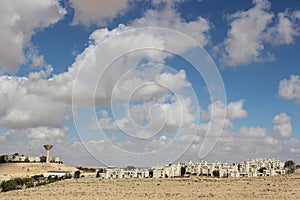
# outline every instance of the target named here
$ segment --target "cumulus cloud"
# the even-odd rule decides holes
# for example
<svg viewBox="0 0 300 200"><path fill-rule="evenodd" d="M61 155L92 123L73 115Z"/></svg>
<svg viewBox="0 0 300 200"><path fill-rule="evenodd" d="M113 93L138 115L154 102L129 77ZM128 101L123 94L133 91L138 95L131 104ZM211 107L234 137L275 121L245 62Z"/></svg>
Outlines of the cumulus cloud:
<svg viewBox="0 0 300 200"><path fill-rule="evenodd" d="M0 73L10 72L14 72L18 70L18 66L26 61L23 50L29 43L31 39L31 37L36 31L49 26L55 23L59 20L64 16L66 12L60 5L58 0L43 0L37 1L31 0L27 1L14 0L10 1L0 1L0 27L1 31L0 36L0 44L6 48L1 48L0 53ZM33 64L36 65L42 61L42 57L33 57Z"/></svg>
<svg viewBox="0 0 300 200"><path fill-rule="evenodd" d="M8 128L19 129L35 127L43 126L54 127L60 127L69 116L70 112L70 108L63 103L55 101L39 94L37 90L31 92L29 88L36 85L36 82L32 82L27 78L22 78L6 76L0 76L0 99L1 103L0 108L0 126Z"/></svg>
<svg viewBox="0 0 300 200"><path fill-rule="evenodd" d="M166 11L162 10L158 11L151 10L145 13L145 16L132 22L127 26L121 24L114 29L110 30L105 28L94 31L90 36L90 44L81 54L77 56L76 61L72 65L67 72L54 76L50 81L39 81L39 93L65 102L71 104L72 95L75 97L73 103L80 105L89 106L94 105L94 97L97 106L106 106L110 104L111 96L116 84L124 75L135 67L139 65L141 61L146 60L150 62L163 63L165 58L169 57L171 54L161 51L164 49L173 51L179 54L184 52L191 48L195 47L196 43L192 43L184 36L175 32L163 30L159 31L156 29L133 29L138 27L159 26L162 21L166 22L166 27L197 35L199 44L206 44L208 40L207 32L210 28L208 21L204 19L199 19L195 21L186 22L173 10L171 9ZM123 89L127 86L135 87L138 82L138 76L133 80L131 76L131 81L124 82ZM148 85L149 92L162 89L152 85ZM182 73L178 73L177 77L185 75ZM160 77L162 83L166 77ZM74 92L72 93L74 84L76 83ZM157 50L150 50L146 48L153 48ZM100 48L95 47L99 44L101 44ZM152 71L150 75L156 75ZM141 49L142 46L145 50ZM134 51L129 53L128 51ZM171 76L166 74L165 76ZM175 87L177 83L173 87Z"/></svg>
<svg viewBox="0 0 300 200"><path fill-rule="evenodd" d="M206 45L209 41L210 37L209 32L212 27L209 21L204 18L199 16L196 21L187 21L183 19L180 15L174 8L168 6L164 9L158 10L153 10L151 9L146 12L142 18L133 21L132 26L135 27L160 27L172 29L186 34L194 39L201 45ZM178 39L176 43L173 37L165 38L170 45L177 46L175 45L183 46L184 44L179 41Z"/></svg>
<svg viewBox="0 0 300 200"><path fill-rule="evenodd" d="M292 44L294 40L294 37L299 35L299 24L298 11L291 12L287 11L279 13L276 17L271 10L271 3L267 0L254 0L253 2L254 6L248 10L240 11L229 16L228 18L230 22L230 29L227 34L227 38L219 45L215 49L216 52L221 53L221 57L220 61L226 66L234 67L248 64L252 62L268 61L274 59L273 55L265 50L265 44L269 43L275 45Z"/></svg>
<svg viewBox="0 0 300 200"><path fill-rule="evenodd" d="M212 117L219 119L218 118L226 117L228 119L236 119L243 118L247 116L247 111L243 109L244 100L238 100L240 101L232 102L231 102L227 105L220 101L217 101L209 105L207 111L202 111L201 116L204 119L209 119Z"/></svg>
<svg viewBox="0 0 300 200"><path fill-rule="evenodd" d="M232 20L230 24L230 29L227 35L227 37L223 43L225 53L221 59L221 62L229 66L234 66L247 64L252 61L258 61L261 57L260 53L264 48L263 44L261 40L262 34L273 17L273 14L269 12L270 7L270 3L266 0L256 0L258 1L253 1L255 5L254 7L248 10L238 12L230 16L229 19Z"/></svg>
<svg viewBox="0 0 300 200"><path fill-rule="evenodd" d="M48 78L53 71L53 69L51 65L49 65L43 70L41 70L37 72L30 72L28 76L31 79L36 80L40 79L44 79Z"/></svg>
<svg viewBox="0 0 300 200"><path fill-rule="evenodd" d="M285 113L280 113L273 118L272 122L273 126L272 133L278 136L285 137L290 137L292 134L292 126L290 120L291 120L289 116Z"/></svg>
<svg viewBox="0 0 300 200"><path fill-rule="evenodd" d="M278 92L280 97L286 99L294 99L297 101L299 101L300 99L300 82L299 75L291 75L289 79L284 79L279 82L279 90Z"/></svg>
<svg viewBox="0 0 300 200"><path fill-rule="evenodd" d="M1 134L2 136L3 141L9 143L14 143L14 141L18 142L21 140L26 140L30 143L41 145L44 143L51 143L60 144L64 142L67 137L68 128L67 127L59 128L39 127L35 128L30 128L21 130L17 129L11 129Z"/></svg>
<svg viewBox="0 0 300 200"><path fill-rule="evenodd" d="M155 18L155 11L150 11L140 20L133 21L129 26L121 25L113 30L103 29L99 29L90 35L90 44L81 54L77 56L76 60L69 68L67 72L55 75L47 79L53 71L52 67L48 65L42 66L44 69L29 73L29 80L25 78L2 76L1 79L4 90L1 90L3 102L0 113L0 122L1 126L11 128L23 128L43 126L48 126L53 127L60 126L69 116L68 112L69 106L73 103L78 106L94 106L96 101L96 106L106 106L110 104L111 100L111 96L119 79L126 73L138 65L140 61L146 58L151 61L162 63L164 59L171 55L160 51L138 51L134 53L126 53L128 48L137 49L142 46L147 47L155 47L159 49L171 48L179 52L183 52L195 45L188 42L175 43L172 41L183 41L175 35L158 34L157 30L147 30L138 32L135 34L122 34L132 28L151 25L151 23L158 24L162 21L166 21L167 27L184 30L185 28L192 33L196 31L199 36L199 40L203 43L207 42L206 32L209 28L207 21L203 19L196 21L185 22L174 10L163 11ZM36 4L42 8L32 8L28 2L22 8L27 8L31 18L37 12L40 17L35 17L32 21L27 12L17 24L22 24L26 28L20 30L22 34L26 34L26 40L23 39L19 51L10 50L5 52L21 52L25 43L29 41L31 36L34 32L34 28L41 27L45 27L57 21L63 16L65 12L56 1L40 1ZM156 81L166 85L173 90L177 90L185 76L184 70L174 74L167 73L159 75L162 72L153 72L148 75L158 77ZM29 52L32 66L40 68L44 61L42 56L33 48ZM149 98L163 88L148 85L147 90L149 94L143 97ZM94 48L99 42L111 37L115 38L105 45L100 49ZM25 12L26 9L20 9L21 4L18 4L17 9L10 12L12 13ZM108 69L105 68L116 56L125 54L110 65ZM137 81L129 86L135 89ZM101 74L103 75L97 86L97 82ZM29 24L21 23L23 19ZM75 89L73 93L73 87L76 82ZM9 7L15 4L5 5ZM46 7L51 10L45 11ZM129 90L122 90L125 93ZM51 13L56 17L51 17ZM122 93L117 96L121 97ZM72 95L74 98L72 103Z"/></svg>
<svg viewBox="0 0 300 200"><path fill-rule="evenodd" d="M267 129L259 127L243 127L238 130L237 135L239 137L244 137L248 138L246 137L257 138L264 138L267 134Z"/></svg>
<svg viewBox="0 0 300 200"><path fill-rule="evenodd" d="M188 97L180 97L177 99L174 97L166 97L168 102L161 102L153 101L145 103L139 105L135 105L131 106L128 112L125 116L121 118L116 118L119 116L114 116L115 118L106 117L99 119L99 127L103 130L115 130L123 131L129 133L134 136L141 137L145 138L154 136L161 132L167 133L180 131L185 128L185 129L194 125L197 124L197 118L198 116L190 98Z"/></svg>
<svg viewBox="0 0 300 200"><path fill-rule="evenodd" d="M95 24L102 25L106 25L106 23L114 18L119 14L120 14L125 11L129 8L129 0L119 1L94 0L87 0L83 1L79 0L71 0L70 2L72 7L74 8L74 13L75 11L73 22L75 25L80 23L85 25L88 26L93 23Z"/></svg>
<svg viewBox="0 0 300 200"><path fill-rule="evenodd" d="M294 43L294 38L300 34L299 29L299 18L300 20L299 13L300 11L296 11L292 12L288 10L284 11L286 12L282 12L278 13L277 18L277 24L274 26L268 29L264 39L272 44L279 45L286 45Z"/></svg>

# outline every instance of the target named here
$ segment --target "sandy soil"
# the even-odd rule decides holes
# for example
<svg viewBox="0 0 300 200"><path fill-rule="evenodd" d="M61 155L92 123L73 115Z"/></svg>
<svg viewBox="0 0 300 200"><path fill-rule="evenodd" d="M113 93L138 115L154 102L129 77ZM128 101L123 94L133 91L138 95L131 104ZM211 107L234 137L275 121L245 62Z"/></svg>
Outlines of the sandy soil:
<svg viewBox="0 0 300 200"><path fill-rule="evenodd" d="M62 164L50 163L52 164L40 163L6 163L4 164L0 164L0 181L3 176L3 174L8 174L11 178L22 177L28 177L33 175L42 174L48 171L74 171L78 170L74 167L69 166Z"/></svg>
<svg viewBox="0 0 300 200"><path fill-rule="evenodd" d="M0 193L0 199L4 200L15 199L31 200L38 199L57 199L55 200L65 199L151 199L228 199L300 199L300 170L291 175L288 175L275 177L253 178L227 179L202 178L168 179L126 179L108 180L92 178L82 178L78 180L71 179L62 181L39 187L15 191L11 191L4 193Z"/></svg>

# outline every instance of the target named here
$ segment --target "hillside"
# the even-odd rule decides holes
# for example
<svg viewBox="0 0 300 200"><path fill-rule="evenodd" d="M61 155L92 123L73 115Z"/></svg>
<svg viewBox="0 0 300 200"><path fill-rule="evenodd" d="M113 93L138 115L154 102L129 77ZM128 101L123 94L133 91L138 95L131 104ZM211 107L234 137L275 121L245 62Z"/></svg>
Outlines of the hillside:
<svg viewBox="0 0 300 200"><path fill-rule="evenodd" d="M43 163L2 163L4 164L0 164L0 180L5 178L6 177L2 175L4 174L8 174L8 176L12 178L21 177L25 177L33 175L42 174L48 171L76 171L76 167L69 166L62 164L53 163L49 164Z"/></svg>

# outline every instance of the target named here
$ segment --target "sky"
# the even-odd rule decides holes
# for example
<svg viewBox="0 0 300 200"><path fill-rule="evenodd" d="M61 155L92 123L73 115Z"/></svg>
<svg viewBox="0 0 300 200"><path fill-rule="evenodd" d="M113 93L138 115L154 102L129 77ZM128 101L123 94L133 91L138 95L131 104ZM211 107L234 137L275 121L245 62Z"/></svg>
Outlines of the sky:
<svg viewBox="0 0 300 200"><path fill-rule="evenodd" d="M0 1L0 153L9 155L16 152L26 155L38 156L45 155L43 144L54 144L50 156L58 156L66 163L72 165L116 166L153 166L192 160L223 161L236 162L254 158L275 158L283 161L291 159L300 163L300 13L300 1L266 0L223 1L219 0L150 0L146 1L134 0L111 1L97 0L26 0Z"/></svg>

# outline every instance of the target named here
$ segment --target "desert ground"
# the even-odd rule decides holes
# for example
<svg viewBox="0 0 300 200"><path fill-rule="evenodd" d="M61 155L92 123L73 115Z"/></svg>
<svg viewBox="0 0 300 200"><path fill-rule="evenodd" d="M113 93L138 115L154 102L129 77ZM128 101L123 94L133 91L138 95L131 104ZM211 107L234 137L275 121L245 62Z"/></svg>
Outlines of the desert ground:
<svg viewBox="0 0 300 200"><path fill-rule="evenodd" d="M0 193L0 200L20 199L24 200L47 199L63 200L68 199L146 199L233 199L300 199L300 169L293 174L274 177L244 178L233 179L229 178L217 179L219 178L199 178L201 177L185 178L157 179L116 179L112 180L92 178L69 179L60 181L46 185L37 187Z"/></svg>
<svg viewBox="0 0 300 200"><path fill-rule="evenodd" d="M50 163L52 164L40 163L7 163L3 164L0 164L0 180L5 180L6 177L3 176L3 174L7 174L11 178L25 177L29 177L33 175L42 174L48 171L74 171L78 170L74 167L69 166L62 164Z"/></svg>

